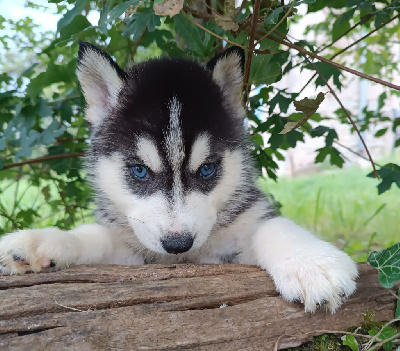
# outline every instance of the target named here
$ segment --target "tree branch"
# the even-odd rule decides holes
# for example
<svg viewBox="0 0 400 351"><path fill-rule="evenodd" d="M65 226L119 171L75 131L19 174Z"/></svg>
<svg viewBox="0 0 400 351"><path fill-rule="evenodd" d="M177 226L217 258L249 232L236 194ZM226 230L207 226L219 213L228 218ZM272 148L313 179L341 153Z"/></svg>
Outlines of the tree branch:
<svg viewBox="0 0 400 351"><path fill-rule="evenodd" d="M369 162L371 161L368 158L361 154L342 144L336 140L334 140L333 143L334 143L345 149L350 152L359 157ZM375 165L382 168L383 167L379 164L375 162L374 163Z"/></svg>
<svg viewBox="0 0 400 351"><path fill-rule="evenodd" d="M398 15L390 19L376 28L349 45L330 57L329 60L331 60L335 58L347 50L374 33L375 32L382 28L394 20L400 17L400 13ZM309 80L303 87L300 91L299 94L304 91L304 90L308 85L316 76L318 74L314 74Z"/></svg>
<svg viewBox="0 0 400 351"><path fill-rule="evenodd" d="M185 12L190 12L194 17L204 19L214 19L214 16L212 14L204 13L203 12L192 9L190 7L184 6L183 8Z"/></svg>
<svg viewBox="0 0 400 351"><path fill-rule="evenodd" d="M244 105L245 107L247 104L247 102L249 94L250 88L248 83L249 81L251 66L253 54L253 51L255 47L255 36L258 19L259 10L261 1L259 0L255 0L252 19L250 36L249 40L248 53L245 70L243 84L245 88Z"/></svg>
<svg viewBox="0 0 400 351"><path fill-rule="evenodd" d="M350 28L341 35L336 39L331 42L332 43L327 44L321 48L320 48L315 52L319 53L331 46L341 39L345 36L352 31L361 24L363 24L369 21L373 16L372 14L369 14L364 17L369 17L356 23Z"/></svg>
<svg viewBox="0 0 400 351"><path fill-rule="evenodd" d="M293 9L296 2L296 0L293 0L293 1L289 9L288 10L279 22L269 31L262 37L257 40L257 44L261 43L261 41L268 37L271 34L276 30L285 19L289 16Z"/></svg>
<svg viewBox="0 0 400 351"><path fill-rule="evenodd" d="M66 154L52 155L46 156L19 162L17 163L8 164L4 165L2 169L0 169L0 171L11 168L18 167L29 164L39 163L52 160L67 158L80 157L84 156L84 153L68 153L70 154Z"/></svg>
<svg viewBox="0 0 400 351"><path fill-rule="evenodd" d="M377 344L372 347L371 348L372 345L377 339L381 334L385 328L394 323L400 321L400 318L398 318L390 321L383 325L380 330L377 334L373 336L373 338L369 340L369 341L362 350L363 351L365 351L370 350L368 351L374 350L383 345L381 344ZM397 334L393 336L395 337L392 339L391 338L384 340L383 339L384 343L389 341L394 339L400 336L400 333Z"/></svg>
<svg viewBox="0 0 400 351"><path fill-rule="evenodd" d="M189 21L195 25L203 30L219 39L229 43L233 45L241 48L246 51L248 50L248 48L244 46L234 42L228 39L218 35L215 33L209 30L200 24L195 21L182 9L181 12Z"/></svg>
<svg viewBox="0 0 400 351"><path fill-rule="evenodd" d="M318 74L335 98L340 105L353 127L356 131L363 145L368 156L370 162L373 168L374 173L377 179L380 179L376 169L375 164L367 146L358 128L345 107L325 78L318 70L316 66L309 60L307 56L303 55L304 59L311 65Z"/></svg>
<svg viewBox="0 0 400 351"><path fill-rule="evenodd" d="M330 60L322 57L307 50L282 39L279 39L273 36L269 35L268 38L269 39L282 44L296 50L301 53L309 56L335 67L366 79L393 89L400 91L400 86L393 84L371 76L360 72L337 63Z"/></svg>

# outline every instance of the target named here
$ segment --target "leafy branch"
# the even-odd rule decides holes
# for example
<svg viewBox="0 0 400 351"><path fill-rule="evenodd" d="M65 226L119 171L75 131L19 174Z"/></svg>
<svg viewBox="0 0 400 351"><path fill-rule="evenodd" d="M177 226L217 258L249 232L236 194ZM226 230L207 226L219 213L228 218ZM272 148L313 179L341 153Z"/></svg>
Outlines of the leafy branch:
<svg viewBox="0 0 400 351"><path fill-rule="evenodd" d="M365 39L377 31L393 21L394 20L400 17L400 13L379 26L377 27L373 30L361 37L357 40L350 44L333 55L328 60L332 60L338 56L345 52L349 49ZM311 82L317 75L318 74L314 74L309 80L302 88L299 93L303 92L304 90Z"/></svg>
<svg viewBox="0 0 400 351"><path fill-rule="evenodd" d="M8 164L4 165L2 169L0 169L0 171L12 168L19 167L29 164L42 163L42 162L54 160L68 158L80 157L84 156L84 153L76 152L78 153L73 153L54 155L50 155L27 160L15 163Z"/></svg>
<svg viewBox="0 0 400 351"><path fill-rule="evenodd" d="M301 53L305 54L318 60L325 63L358 76L374 82L388 87L398 91L400 91L400 86L385 81L371 76L337 63L329 59L327 59L311 52L301 47L284 40L285 39L279 39L269 34L268 39L278 42L286 46L296 50Z"/></svg>
<svg viewBox="0 0 400 351"><path fill-rule="evenodd" d="M303 55L304 58L313 68L324 82L341 107L343 111L346 115L348 119L357 133L361 141L368 156L370 162L373 168L374 173L377 179L380 179L377 171L375 167L375 163L374 162L367 146L364 139L355 123L339 98L328 82L325 78L319 71L315 65L309 60L307 56Z"/></svg>
<svg viewBox="0 0 400 351"><path fill-rule="evenodd" d="M250 88L249 83L248 85L250 74L251 66L253 55L253 51L255 47L255 41L256 29L258 21L259 10L260 6L260 0L255 0L253 13L252 18L250 36L249 40L248 53L245 70L244 77L244 82L243 84L245 88L244 105L247 105Z"/></svg>

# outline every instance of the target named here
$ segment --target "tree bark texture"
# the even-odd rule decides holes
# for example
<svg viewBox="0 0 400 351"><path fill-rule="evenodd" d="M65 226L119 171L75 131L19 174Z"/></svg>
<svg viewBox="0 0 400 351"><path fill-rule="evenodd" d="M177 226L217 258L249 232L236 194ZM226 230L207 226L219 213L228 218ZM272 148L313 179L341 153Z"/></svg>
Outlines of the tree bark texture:
<svg viewBox="0 0 400 351"><path fill-rule="evenodd" d="M225 350L273 350L279 337L279 349L297 346L328 330L339 331L363 323L363 312L374 311L376 321L386 321L393 318L396 298L379 285L376 270L366 264L359 264L360 274L357 292L333 316L322 309L313 314L304 313L302 304L285 302L276 292L274 285L266 272L254 266L238 265L179 265L113 266L78 266L58 272L17 276L0 276L0 350Z"/></svg>

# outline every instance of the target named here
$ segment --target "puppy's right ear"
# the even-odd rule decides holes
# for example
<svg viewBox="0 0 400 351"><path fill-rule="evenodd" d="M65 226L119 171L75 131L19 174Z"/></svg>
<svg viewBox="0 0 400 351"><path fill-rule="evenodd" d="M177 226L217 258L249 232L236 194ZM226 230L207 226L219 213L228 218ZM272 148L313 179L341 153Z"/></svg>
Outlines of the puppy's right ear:
<svg viewBox="0 0 400 351"><path fill-rule="evenodd" d="M125 77L125 73L113 60L108 54L97 47L89 43L81 42L79 46L77 69L77 75L84 95L87 103L86 118L94 127L98 126L111 110L117 104L119 91L121 90Z"/></svg>

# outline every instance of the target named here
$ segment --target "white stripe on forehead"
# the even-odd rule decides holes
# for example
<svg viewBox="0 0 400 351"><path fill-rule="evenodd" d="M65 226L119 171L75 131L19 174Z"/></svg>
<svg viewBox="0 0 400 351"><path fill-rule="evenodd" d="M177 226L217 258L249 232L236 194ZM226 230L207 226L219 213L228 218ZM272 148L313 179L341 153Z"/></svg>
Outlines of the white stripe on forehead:
<svg viewBox="0 0 400 351"><path fill-rule="evenodd" d="M210 154L210 142L209 144L210 139L208 135L206 134L200 134L195 141L192 147L191 153L189 161L189 165L190 171L194 172L205 162L207 158Z"/></svg>
<svg viewBox="0 0 400 351"><path fill-rule="evenodd" d="M173 97L170 102L168 106L170 113L170 120L168 132L166 134L165 143L167 155L169 161L173 169L179 169L183 161L184 156L185 156L183 143L182 132L180 122L181 105L177 98L178 97Z"/></svg>
<svg viewBox="0 0 400 351"><path fill-rule="evenodd" d="M180 117L182 106L175 95L171 100L168 106L170 113L170 119L169 128L166 134L165 141L165 146L168 160L171 166L173 173L173 187L174 197L177 199L182 196L182 186L180 174L181 170L182 163L184 159L185 155L182 132L181 127L180 121Z"/></svg>
<svg viewBox="0 0 400 351"><path fill-rule="evenodd" d="M160 172L163 168L163 166L160 155L156 146L154 142L150 139L142 137L138 140L137 147L137 156L143 161L146 166L150 167L151 170L155 172Z"/></svg>

